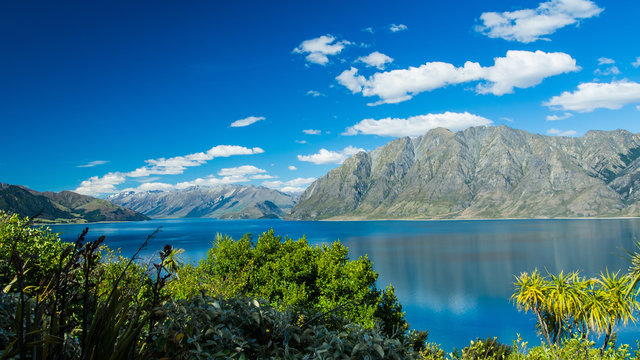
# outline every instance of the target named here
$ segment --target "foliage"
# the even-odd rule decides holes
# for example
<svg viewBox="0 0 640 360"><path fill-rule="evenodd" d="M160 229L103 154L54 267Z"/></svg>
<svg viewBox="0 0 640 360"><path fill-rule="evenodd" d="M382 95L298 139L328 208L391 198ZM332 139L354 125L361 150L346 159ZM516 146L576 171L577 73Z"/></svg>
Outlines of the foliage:
<svg viewBox="0 0 640 360"><path fill-rule="evenodd" d="M197 359L207 358L254 359L271 359L275 358L334 359L364 358L373 359L419 359L419 352L414 349L411 336L389 337L379 328L367 329L357 324L345 323L340 329L332 330L324 325L306 322L301 324L299 315L289 310L281 311L266 302L240 296L232 298L196 296L188 300L168 301L157 311L163 319L150 335L152 341L144 348L142 356L150 358ZM312 318L313 313L305 314L305 318Z"/></svg>
<svg viewBox="0 0 640 360"><path fill-rule="evenodd" d="M262 234L254 245L248 235L236 241L227 236L218 235L207 255L197 266L190 265L177 273L180 279L168 286L174 298L185 299L198 294L231 297L240 295L265 299L283 311L289 307L295 311L340 312L348 319L367 328L373 328L378 321L386 334L403 333L408 327L392 286L382 291L374 285L378 275L373 269L372 263L366 256L352 261L348 256L348 249L338 242L329 245L310 246L304 237L296 241L288 238L283 239L271 230Z"/></svg>
<svg viewBox="0 0 640 360"><path fill-rule="evenodd" d="M634 286L631 275L626 274L603 272L599 278L585 279L575 272L566 275L562 272L558 275L551 274L547 277L541 277L536 269L530 274L525 272L516 277L515 288L512 299L517 306L526 312L530 310L537 316L539 329L549 348L557 347L564 340L576 337L581 339L592 340L595 335L605 334L601 352L606 350L611 339L615 334L613 330L617 324L625 324L629 321L635 322L634 313L640 309L640 304L635 296L630 296L630 289Z"/></svg>
<svg viewBox="0 0 640 360"><path fill-rule="evenodd" d="M29 271L25 276L25 281L30 284L38 284L42 280L51 278L55 272L58 257L65 245L59 240L58 236L45 227L32 227L28 218L22 218L17 215L10 215L0 210L0 286L5 287L15 278L16 272L11 259L11 253L15 252L23 255L24 261L28 262Z"/></svg>

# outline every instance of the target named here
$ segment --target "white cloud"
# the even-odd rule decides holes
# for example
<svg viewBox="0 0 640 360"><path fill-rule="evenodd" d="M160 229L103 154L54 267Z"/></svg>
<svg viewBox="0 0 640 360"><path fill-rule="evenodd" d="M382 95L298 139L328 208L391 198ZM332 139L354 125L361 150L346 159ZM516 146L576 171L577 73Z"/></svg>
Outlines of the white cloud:
<svg viewBox="0 0 640 360"><path fill-rule="evenodd" d="M298 160L307 162L311 162L317 165L322 164L328 164L332 163L337 164L341 164L345 160L351 156L355 154L365 150L361 148L356 148L352 146L349 146L340 151L330 151L324 148L320 149L318 153L314 154L306 155L297 155Z"/></svg>
<svg viewBox="0 0 640 360"><path fill-rule="evenodd" d="M230 127L244 127L252 124L259 121L265 120L265 117L260 116L260 117L253 116L249 116L249 117L243 119L237 120L230 124Z"/></svg>
<svg viewBox="0 0 640 360"><path fill-rule="evenodd" d="M562 115L556 115L558 114L548 115L546 118L547 121L554 121L563 120L573 116L573 114L566 112Z"/></svg>
<svg viewBox="0 0 640 360"><path fill-rule="evenodd" d="M476 31L480 32L491 38L500 38L510 41L516 41L527 43L542 39L549 40L542 36L553 34L556 30L569 25L576 24L582 19L586 19L599 15L603 10L592 1L586 0L551 0L540 4L536 9L524 9L515 11L497 12L486 12L481 14L480 19L483 24L476 26Z"/></svg>
<svg viewBox="0 0 640 360"><path fill-rule="evenodd" d="M372 34L374 33L374 29L372 27L369 27L362 29L362 31L371 33Z"/></svg>
<svg viewBox="0 0 640 360"><path fill-rule="evenodd" d="M395 32L403 31L408 29L408 27L406 25L402 24L391 24L389 28L390 31Z"/></svg>
<svg viewBox="0 0 640 360"><path fill-rule="evenodd" d="M184 189L189 188L195 186L204 186L202 187L239 183L251 181L247 177L243 176L226 176L222 178L218 178L211 176L206 178L198 178L194 180L185 182L178 183L173 187L176 189Z"/></svg>
<svg viewBox="0 0 640 360"><path fill-rule="evenodd" d="M550 129L546 131L548 135L559 136L572 136L576 135L576 131L574 130L570 130L564 131L553 128Z"/></svg>
<svg viewBox="0 0 640 360"><path fill-rule="evenodd" d="M255 175L251 175L250 178L251 179L257 180L261 180L277 178L277 176L267 175L269 174L259 174Z"/></svg>
<svg viewBox="0 0 640 360"><path fill-rule="evenodd" d="M322 65L326 65L329 62L328 55L337 55L346 47L344 46L351 44L350 42L345 40L337 42L335 37L329 34L312 39L303 41L298 47L293 50L294 53L307 54L306 58L309 62Z"/></svg>
<svg viewBox="0 0 640 360"><path fill-rule="evenodd" d="M122 190L123 192L132 191L136 192L155 191L170 191L174 189L175 187L174 185L165 183L157 182L148 182L150 183L145 183L135 188L131 188Z"/></svg>
<svg viewBox="0 0 640 360"><path fill-rule="evenodd" d="M82 194L91 195L95 195L113 193L117 191L115 186L124 183L127 178L137 178L146 177L150 175L170 175L181 174L189 167L200 166L208 161L218 157L228 157L236 155L246 155L264 153L263 149L257 147L249 148L233 145L219 145L213 147L206 152L202 152L169 158L162 158L145 160L147 165L126 173L116 172L111 172L101 177L95 176L81 182L80 186L74 191ZM233 180L230 177L227 181Z"/></svg>
<svg viewBox="0 0 640 360"><path fill-rule="evenodd" d="M126 180L125 176L119 173L109 173L101 177L94 176L86 180L82 181L79 187L74 190L77 193L87 195L96 196L102 194L108 193L112 193L116 192L115 186L124 183Z"/></svg>
<svg viewBox="0 0 640 360"><path fill-rule="evenodd" d="M257 174L266 173L266 170L258 168L252 165L245 165L231 168L222 168L218 173L219 176L235 176L252 175Z"/></svg>
<svg viewBox="0 0 640 360"><path fill-rule="evenodd" d="M144 177L152 174L163 175L173 175L183 173L187 167L193 167L202 165L208 161L218 157L227 157L235 155L247 155L263 153L262 149L257 147L249 148L233 145L218 145L210 149L206 152L202 152L169 158L150 159L145 161L148 165L137 169L131 172L124 174L129 177Z"/></svg>
<svg viewBox="0 0 640 360"><path fill-rule="evenodd" d="M594 71L594 74L597 75L607 76L610 75L615 75L620 74L620 70L615 65L602 70L599 68Z"/></svg>
<svg viewBox="0 0 640 360"><path fill-rule="evenodd" d="M542 104L546 106L570 111L589 112L598 108L619 109L627 104L640 102L640 84L626 80L621 80L608 83L585 83L578 85L577 91L571 92L565 91L560 95L552 97L549 101Z"/></svg>
<svg viewBox="0 0 640 360"><path fill-rule="evenodd" d="M264 186L270 188L276 189L283 192L288 193L299 193L303 192L306 188L306 186L316 180L316 178L298 178L285 182L281 181L266 181L261 184Z"/></svg>
<svg viewBox="0 0 640 360"><path fill-rule="evenodd" d="M505 57L494 58L494 66L483 67L478 63L468 61L461 67L456 67L452 64L441 62L428 62L418 67L412 67L384 72L379 72L368 78L357 74L358 70L352 67L339 75L336 80L354 93L361 93L366 97L377 96L381 100L369 105L376 105L384 103L396 103L409 100L416 94L451 85L475 81L483 81L476 86L476 93L500 95L513 92L514 88L528 88L540 84L544 78L564 73L577 71L581 69L576 64L576 60L569 55L561 52L549 53L541 51L532 52L509 50Z"/></svg>
<svg viewBox="0 0 640 360"><path fill-rule="evenodd" d="M637 110L640 110L640 105L638 105L637 107L636 105Z"/></svg>
<svg viewBox="0 0 640 360"><path fill-rule="evenodd" d="M314 90L309 90L306 94L307 96L318 97L325 96L324 94L318 91Z"/></svg>
<svg viewBox="0 0 640 360"><path fill-rule="evenodd" d="M636 68L640 67L640 57L637 57L635 62L632 63L632 65L635 69Z"/></svg>
<svg viewBox="0 0 640 360"><path fill-rule="evenodd" d="M615 63L615 60L609 58L603 57L602 57L598 59L598 65L613 64Z"/></svg>
<svg viewBox="0 0 640 360"><path fill-rule="evenodd" d="M346 129L343 135L369 134L396 137L409 136L413 137L423 135L430 130L439 127L443 127L455 131L462 130L472 126L491 125L492 121L483 117L466 112L462 113L446 112L445 113L420 115L411 117L405 119L395 118L386 118L378 120L370 119L365 119L354 125Z"/></svg>
<svg viewBox="0 0 640 360"><path fill-rule="evenodd" d="M365 64L370 67L375 67L382 71L385 68L386 64L393 62L393 58L390 57L382 53L375 51L366 56L361 57L356 60L356 62L361 62Z"/></svg>
<svg viewBox="0 0 640 360"><path fill-rule="evenodd" d="M108 161L98 160L94 161L92 161L86 164L82 165L79 165L76 167L81 168L94 167L100 165L102 165L108 163Z"/></svg>
<svg viewBox="0 0 640 360"><path fill-rule="evenodd" d="M302 132L308 135L319 135L321 134L321 130L313 129L306 129L302 130Z"/></svg>
<svg viewBox="0 0 640 360"><path fill-rule="evenodd" d="M302 144L306 144L308 142L305 140L295 140L296 143Z"/></svg>
<svg viewBox="0 0 640 360"><path fill-rule="evenodd" d="M297 169L295 166L291 165L292 166L288 166L288 169L292 171L298 170Z"/></svg>

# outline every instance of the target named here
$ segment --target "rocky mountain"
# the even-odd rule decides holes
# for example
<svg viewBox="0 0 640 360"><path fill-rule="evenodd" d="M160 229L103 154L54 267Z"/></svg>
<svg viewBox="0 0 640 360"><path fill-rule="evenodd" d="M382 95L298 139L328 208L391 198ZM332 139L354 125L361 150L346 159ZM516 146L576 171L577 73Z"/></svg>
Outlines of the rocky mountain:
<svg viewBox="0 0 640 360"><path fill-rule="evenodd" d="M204 217L226 219L245 219L280 218L287 214L295 206L296 199L292 196L266 187L235 185L222 185L213 187L203 187L195 186L186 189L167 191L126 192L109 196L107 200L142 213L153 218L167 218Z"/></svg>
<svg viewBox="0 0 640 360"><path fill-rule="evenodd" d="M301 196L290 217L294 219L416 219L449 218L523 218L556 217L640 216L640 149L640 136L623 130L609 131L590 131L580 138L543 136L503 126L495 127L474 127L455 133L439 127L418 138L399 138L369 153L361 152L348 159L339 167L312 183Z"/></svg>
<svg viewBox="0 0 640 360"><path fill-rule="evenodd" d="M63 191L58 193L50 192L39 192L20 186L0 183L0 210L31 217L38 215L35 222L69 223L107 221L130 221L149 220L149 218L141 214L114 204L108 201L87 196L68 191Z"/></svg>

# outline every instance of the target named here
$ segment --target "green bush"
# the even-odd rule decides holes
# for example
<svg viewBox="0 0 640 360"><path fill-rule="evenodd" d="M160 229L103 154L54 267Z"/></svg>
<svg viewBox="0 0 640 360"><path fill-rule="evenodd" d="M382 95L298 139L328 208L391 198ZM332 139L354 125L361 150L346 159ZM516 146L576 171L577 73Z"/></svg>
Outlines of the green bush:
<svg viewBox="0 0 640 360"><path fill-rule="evenodd" d="M348 256L348 249L338 242L329 245L310 246L304 237L296 241L288 238L283 239L271 230L262 234L254 245L248 235L236 241L226 236L218 235L207 255L197 266L189 265L178 272L178 280L167 286L174 298L185 299L198 294L231 297L240 295L264 299L282 310L289 308L299 311L303 310L321 312L338 311L348 319L367 328L373 328L377 321L387 335L404 332L408 327L392 286L382 291L374 285L378 275L373 269L372 263L366 256L352 261Z"/></svg>

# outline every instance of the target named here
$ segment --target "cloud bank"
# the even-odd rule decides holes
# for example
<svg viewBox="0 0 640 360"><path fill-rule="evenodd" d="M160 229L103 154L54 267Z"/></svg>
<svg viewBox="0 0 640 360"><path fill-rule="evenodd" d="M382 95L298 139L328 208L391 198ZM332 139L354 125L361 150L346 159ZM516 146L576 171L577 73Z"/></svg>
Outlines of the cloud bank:
<svg viewBox="0 0 640 360"><path fill-rule="evenodd" d="M462 67L456 67L450 63L438 62L428 62L418 67L376 73L368 78L358 74L358 69L354 67L341 73L335 80L355 94L360 93L366 97L378 97L380 101L370 104L396 103L407 101L417 94L451 85L479 81L475 89L478 94L491 94L499 96L508 93L512 93L515 88L528 88L540 84L545 78L564 73L579 71L580 67L576 65L576 60L569 55L561 52L548 53L541 51L534 52L510 50L505 57L494 58L494 66L484 67L478 63L467 61Z"/></svg>
<svg viewBox="0 0 640 360"><path fill-rule="evenodd" d="M628 104L635 103L640 103L640 84L638 83L626 80L621 80L608 83L597 83L593 82L580 84L574 92L567 91L557 96L553 97L542 105L567 111L589 112L599 108L614 109L619 109Z"/></svg>
<svg viewBox="0 0 640 360"><path fill-rule="evenodd" d="M203 165L208 161L220 157L228 157L238 155L247 155L263 153L265 151L259 147L249 148L233 145L217 145L205 152L192 153L187 155L168 158L162 158L145 160L147 165L128 172L111 172L101 177L95 176L81 182L80 186L74 190L77 193L94 196L116 192L116 186L122 184L129 178L139 178L151 175L174 175L181 174L189 167L194 167ZM148 187L153 185L148 185L142 184ZM158 184L156 183L145 183L148 184ZM232 181L230 177L227 181Z"/></svg>
<svg viewBox="0 0 640 360"><path fill-rule="evenodd" d="M592 1L586 0L553 0L541 3L534 9L524 9L515 11L497 12L483 12L480 17L481 25L476 26L476 30L491 38L499 38L510 41L518 41L524 43L528 43L540 40L549 40L543 36L553 34L556 30L569 25L578 24L580 20L589 18L599 15L603 10Z"/></svg>
<svg viewBox="0 0 640 360"><path fill-rule="evenodd" d="M378 120L370 119L365 119L354 125L346 129L343 135L351 135L364 134L384 136L399 137L407 136L414 137L423 135L430 130L439 127L443 127L453 131L457 131L465 129L472 126L492 125L492 121L483 117L466 112L462 113L446 112L445 113L420 115L407 118L386 118Z"/></svg>
<svg viewBox="0 0 640 360"><path fill-rule="evenodd" d="M352 146L349 146L340 151L331 151L324 148L320 149L318 153L306 155L297 155L298 160L313 163L317 165L324 164L341 164L349 157L365 150L361 148L357 148Z"/></svg>

